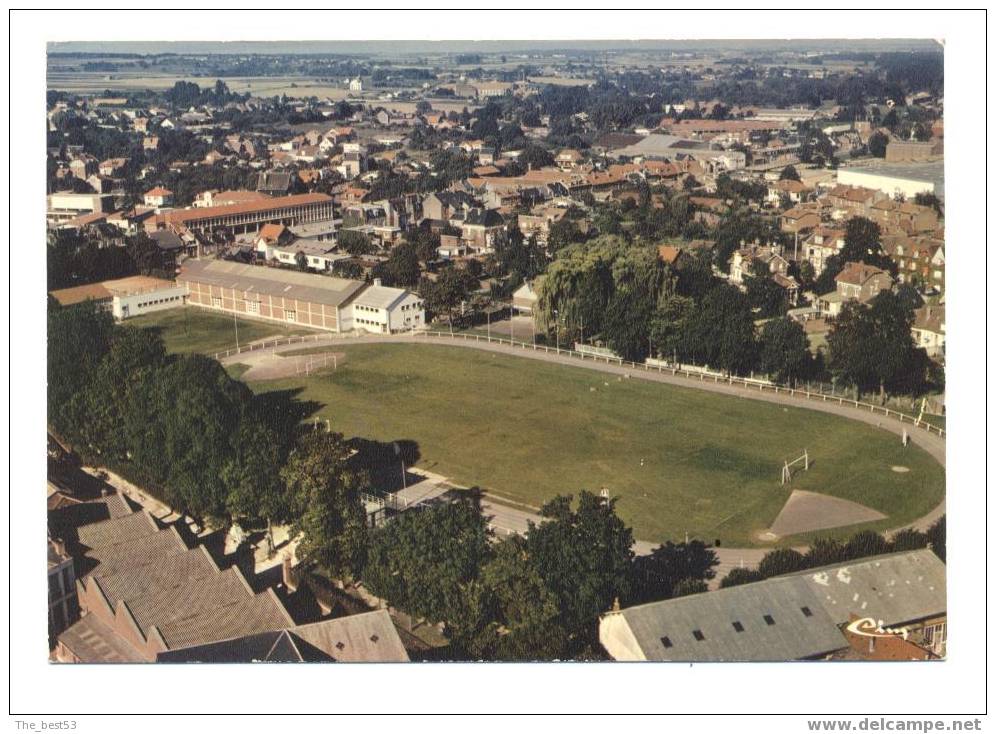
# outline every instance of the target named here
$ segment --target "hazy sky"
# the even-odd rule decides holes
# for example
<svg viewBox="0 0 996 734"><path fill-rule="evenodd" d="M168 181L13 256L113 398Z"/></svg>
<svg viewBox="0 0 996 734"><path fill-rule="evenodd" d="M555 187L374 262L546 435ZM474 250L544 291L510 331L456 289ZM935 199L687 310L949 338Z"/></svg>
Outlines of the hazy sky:
<svg viewBox="0 0 996 734"><path fill-rule="evenodd" d="M386 55L463 52L512 53L517 51L582 50L744 50L767 51L793 50L836 51L869 51L942 50L936 42L928 39L803 39L797 40L775 39L746 41L724 40L556 40L546 41L524 40L457 40L435 41L416 40L366 41L217 41L55 42L48 45L49 52L125 53L153 54L166 53L189 54L338 54L355 54L360 53Z"/></svg>

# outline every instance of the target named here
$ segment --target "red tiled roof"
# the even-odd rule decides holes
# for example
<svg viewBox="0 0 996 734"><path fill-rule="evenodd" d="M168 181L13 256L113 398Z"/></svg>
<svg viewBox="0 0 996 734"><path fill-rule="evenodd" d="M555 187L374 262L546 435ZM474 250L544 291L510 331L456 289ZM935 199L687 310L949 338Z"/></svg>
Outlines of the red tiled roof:
<svg viewBox="0 0 996 734"><path fill-rule="evenodd" d="M179 223L230 215L254 213L275 209L319 203L332 202L332 198L324 194L315 193L280 197L221 206L172 211L157 217L157 222L166 223Z"/></svg>

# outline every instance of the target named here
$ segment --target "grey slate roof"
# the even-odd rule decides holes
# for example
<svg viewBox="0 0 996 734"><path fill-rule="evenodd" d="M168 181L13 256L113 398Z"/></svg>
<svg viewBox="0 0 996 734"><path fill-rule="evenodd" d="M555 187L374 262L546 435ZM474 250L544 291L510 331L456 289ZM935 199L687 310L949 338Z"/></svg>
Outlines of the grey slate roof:
<svg viewBox="0 0 996 734"><path fill-rule="evenodd" d="M850 614L882 620L888 627L946 614L946 566L930 549L891 554L817 569L794 575L803 578L824 609L837 625L850 621Z"/></svg>
<svg viewBox="0 0 996 734"><path fill-rule="evenodd" d="M839 626L848 623L853 615L872 618L889 627L946 614L945 564L928 549L886 555L820 568L711 592L637 606L609 614L622 615L647 661L784 661L816 657L848 646ZM742 630L735 629L733 622L738 622Z"/></svg>
<svg viewBox="0 0 996 734"><path fill-rule="evenodd" d="M410 292L408 290L384 286L372 285L366 289L354 300L354 304L367 306L372 308L381 309L387 309Z"/></svg>
<svg viewBox="0 0 996 734"><path fill-rule="evenodd" d="M846 641L833 621L821 607L803 578L787 578L749 584L630 608L621 611L647 660L662 661L783 661L810 658L846 647ZM695 631L700 631L703 639L696 639ZM739 623L743 631L736 630L733 623ZM803 608L808 609L812 616L805 615Z"/></svg>
<svg viewBox="0 0 996 734"><path fill-rule="evenodd" d="M385 610L371 612L325 620L315 623L237 637L213 643L172 650L159 654L157 662L195 662L218 663L273 662L407 662L409 658L391 618Z"/></svg>
<svg viewBox="0 0 996 734"><path fill-rule="evenodd" d="M177 278L178 283L195 282L233 289L247 293L277 296L333 306L341 306L365 286L363 282L276 268L247 265L223 260L187 260L183 265L182 272Z"/></svg>

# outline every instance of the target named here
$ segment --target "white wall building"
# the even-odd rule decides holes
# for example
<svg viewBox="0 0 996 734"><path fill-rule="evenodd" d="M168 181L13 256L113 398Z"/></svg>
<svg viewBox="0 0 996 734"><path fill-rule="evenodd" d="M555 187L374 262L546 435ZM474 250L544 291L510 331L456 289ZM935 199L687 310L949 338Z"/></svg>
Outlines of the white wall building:
<svg viewBox="0 0 996 734"><path fill-rule="evenodd" d="M878 190L883 192L895 199L898 194L911 201L917 193L933 193L935 188L933 183L928 181L903 178L853 169L843 168L837 170L837 183L842 184Z"/></svg>
<svg viewBox="0 0 996 734"><path fill-rule="evenodd" d="M148 313L184 306L187 291L185 287L169 283L169 285L148 289L143 289L137 292L116 294L113 297L111 310L115 320L122 320Z"/></svg>
<svg viewBox="0 0 996 734"><path fill-rule="evenodd" d="M344 320L344 330L350 328L377 333L391 333L409 331L423 327L425 323L424 301L421 297L407 290L382 286L379 279L375 279L374 284L368 287L355 297L351 305L351 325Z"/></svg>

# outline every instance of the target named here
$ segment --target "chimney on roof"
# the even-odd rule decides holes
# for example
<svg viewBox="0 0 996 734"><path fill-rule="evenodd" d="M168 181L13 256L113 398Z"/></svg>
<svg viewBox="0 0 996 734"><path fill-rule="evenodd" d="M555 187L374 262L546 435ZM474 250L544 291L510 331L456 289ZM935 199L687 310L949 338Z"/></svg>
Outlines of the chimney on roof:
<svg viewBox="0 0 996 734"><path fill-rule="evenodd" d="M282 579L284 584L289 591L293 592L297 590L297 582L293 570L291 553L285 553L282 562Z"/></svg>
<svg viewBox="0 0 996 734"><path fill-rule="evenodd" d="M375 278L373 281L374 286L378 286L378 287L382 285L382 281L381 278Z"/></svg>

